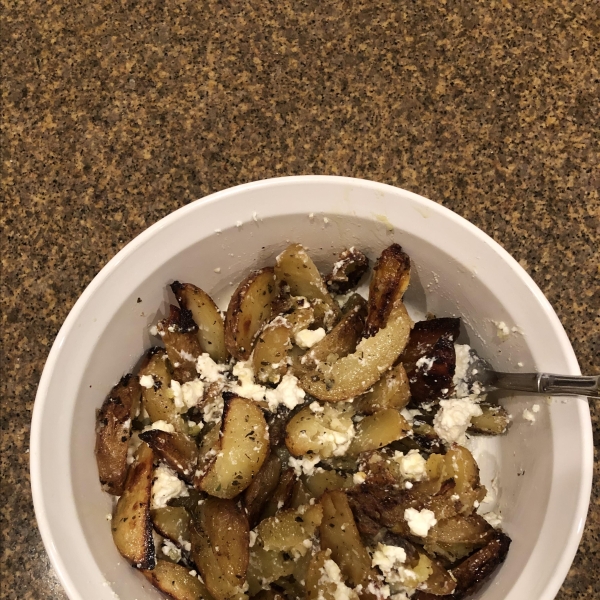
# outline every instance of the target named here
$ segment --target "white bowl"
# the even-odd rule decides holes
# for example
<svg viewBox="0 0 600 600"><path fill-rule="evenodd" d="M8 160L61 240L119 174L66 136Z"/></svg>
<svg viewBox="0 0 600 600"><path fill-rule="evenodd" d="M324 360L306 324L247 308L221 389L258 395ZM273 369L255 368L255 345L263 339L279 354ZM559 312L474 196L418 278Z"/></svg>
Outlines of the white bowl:
<svg viewBox="0 0 600 600"><path fill-rule="evenodd" d="M133 366L151 342L147 328L169 304L166 285L176 279L193 282L223 301L247 270L268 264L291 241L306 244L318 265L326 268L340 249L356 244L372 258L393 241L401 244L415 264L407 302L414 312L430 311L440 316L462 315L470 344L498 368L533 370L579 375L578 363L563 328L546 298L517 262L481 230L445 208L408 191L373 182L337 177L308 176L267 180L225 190L183 207L143 232L108 263L80 297L57 336L43 372L34 407L31 438L31 479L36 515L46 550L71 600L113 600L115 592L120 598L142 600L162 597L117 554L106 518L112 501L99 487L93 448L95 412L114 383ZM549 600L554 598L572 562L584 527L591 487L593 458L591 424L586 399L553 400L537 399L542 408L534 425L522 420L522 408L533 405L533 399L520 397L506 401L515 421L507 435L484 443L480 458L487 483L497 469L500 483L499 506L504 518L503 527L514 540L506 561L479 596L489 600ZM502 342L492 319L521 328Z"/></svg>

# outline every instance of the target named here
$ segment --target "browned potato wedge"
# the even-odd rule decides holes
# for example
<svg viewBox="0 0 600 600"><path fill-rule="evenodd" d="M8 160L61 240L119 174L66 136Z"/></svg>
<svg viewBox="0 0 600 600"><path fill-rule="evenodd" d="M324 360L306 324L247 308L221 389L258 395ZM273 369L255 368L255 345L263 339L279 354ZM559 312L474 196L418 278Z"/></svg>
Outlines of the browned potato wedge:
<svg viewBox="0 0 600 600"><path fill-rule="evenodd" d="M429 593L439 596L452 595L456 587L456 583L451 575L442 565L439 561L421 553L420 557L425 557L427 563L428 575L424 582L418 587Z"/></svg>
<svg viewBox="0 0 600 600"><path fill-rule="evenodd" d="M278 256L276 260L275 273L278 281L283 285L289 286L291 295L304 297L310 300L321 301L313 305L316 311L323 309L324 317L324 324L328 329L336 323L340 315L340 310L337 304L327 289L316 266L301 244L292 244Z"/></svg>
<svg viewBox="0 0 600 600"><path fill-rule="evenodd" d="M177 546L182 547L190 538L189 534L190 514L186 508L177 506L167 506L165 507L151 510L151 517L154 528L160 535L173 541Z"/></svg>
<svg viewBox="0 0 600 600"><path fill-rule="evenodd" d="M454 344L460 332L460 318L440 318L417 322L412 331L407 345L400 359L404 365L409 378L410 388L413 403L430 402L449 397L454 389L453 380L455 371L456 359ZM417 368L417 362L423 358L427 360L427 364Z"/></svg>
<svg viewBox="0 0 600 600"><path fill-rule="evenodd" d="M440 454L444 452L444 445L432 426L427 423L421 422L416 419L413 422L413 431L412 436L403 438L392 445L393 449L405 452L408 450L415 449L427 454Z"/></svg>
<svg viewBox="0 0 600 600"><path fill-rule="evenodd" d="M306 540L312 538L317 528L321 523L323 515L323 509L320 504L302 506L296 509L290 509L279 511L276 516L265 519L257 526L257 532L262 541L263 548L268 551L289 552L295 557L303 556L311 549L302 543Z"/></svg>
<svg viewBox="0 0 600 600"><path fill-rule="evenodd" d="M375 265L369 290L368 311L364 333L364 337L372 337L381 329L386 326L394 306L403 296L408 286L410 279L410 259L398 244L393 244L382 252Z"/></svg>
<svg viewBox="0 0 600 600"><path fill-rule="evenodd" d="M343 251L340 255L339 259L334 265L331 273L325 279L327 287L331 293L338 294L344 294L356 287L362 277L368 269L369 265L369 260L361 251L354 247L352 247Z"/></svg>
<svg viewBox="0 0 600 600"><path fill-rule="evenodd" d="M252 357L254 371L257 379L262 383L278 383L288 370L287 355L292 346L292 328L284 317L278 316L261 330L258 335Z"/></svg>
<svg viewBox="0 0 600 600"><path fill-rule="evenodd" d="M335 405L325 404L320 412L314 412L310 406L306 406L293 416L289 421L286 428L286 446L292 455L299 456L309 453L319 454L323 458L342 455L346 453L354 434L354 426L352 420L353 412L351 408L339 408Z"/></svg>
<svg viewBox="0 0 600 600"><path fill-rule="evenodd" d="M351 476L345 476L332 470L324 471L318 471L309 476L305 477L305 484L310 493L315 497L318 498L325 492L335 490L340 490L351 487L353 483Z"/></svg>
<svg viewBox="0 0 600 600"><path fill-rule="evenodd" d="M510 417L508 413L503 407L495 405L480 403L479 405L482 410L482 414L471 418L470 426L468 432L472 433L488 435L500 435L506 432L510 423Z"/></svg>
<svg viewBox="0 0 600 600"><path fill-rule="evenodd" d="M133 566L139 569L153 569L156 563L150 509L154 454L151 448L143 442L138 449L136 457L128 472L123 495L119 498L111 524L111 528L114 542L121 555L127 559Z"/></svg>
<svg viewBox="0 0 600 600"><path fill-rule="evenodd" d="M127 373L111 391L96 416L96 437L95 452L100 482L105 491L114 495L122 495L128 470L127 459L128 444L131 433L131 424L139 409L141 397L141 388L137 377Z"/></svg>
<svg viewBox="0 0 600 600"><path fill-rule="evenodd" d="M481 547L490 541L496 531L480 516L476 514L466 516L458 515L451 518L441 520L430 529L426 538L428 542L434 542L440 544L454 544L459 543L466 544L470 544L476 547Z"/></svg>
<svg viewBox="0 0 600 600"><path fill-rule="evenodd" d="M486 494L486 488L480 484L479 472L479 468L475 460L469 450L461 446L454 444L447 452L445 456L445 471L446 475L453 478L455 483L455 492L459 497L463 507L461 511L464 514L471 514L482 501Z"/></svg>
<svg viewBox="0 0 600 600"><path fill-rule="evenodd" d="M224 409L219 434L212 437L206 436L200 451L201 457L200 468L197 472L194 484L197 488L219 498L233 498L246 489L261 468L269 452L269 438L267 425L263 413L254 402L228 393L224 393Z"/></svg>
<svg viewBox="0 0 600 600"><path fill-rule="evenodd" d="M171 433L159 430L150 430L139 434L140 439L145 442L154 449L158 456L164 460L173 470L180 474L183 479L189 483L193 483L194 474L198 460L198 448L194 440L186 434L179 432Z"/></svg>
<svg viewBox="0 0 600 600"><path fill-rule="evenodd" d="M272 453L266 459L257 475L246 489L244 493L244 503L251 529L257 524L259 516L268 500L271 498L277 487L280 479L281 471L281 461L276 454Z"/></svg>
<svg viewBox="0 0 600 600"><path fill-rule="evenodd" d="M166 361L167 354L164 349L155 347L148 351L143 361L138 374L140 379L144 376L151 376L154 383L152 387L148 388L142 387L142 396L143 406L147 412L152 422L163 420L173 424L176 430L185 432L186 428L173 399L169 393L171 378Z"/></svg>
<svg viewBox="0 0 600 600"><path fill-rule="evenodd" d="M246 517L233 501L209 497L199 508L197 517L190 526L191 544L191 555L200 572L208 590L217 600L240 599L245 597L242 588L244 584L248 567L249 549L249 529Z"/></svg>
<svg viewBox="0 0 600 600"><path fill-rule="evenodd" d="M176 281L171 284L171 288L181 308L190 311L193 319L198 327L197 335L203 352L207 352L216 363L225 363L229 356L225 343L225 325L223 315L213 300L205 291L191 284Z"/></svg>
<svg viewBox="0 0 600 600"><path fill-rule="evenodd" d="M357 410L357 412L370 415L382 409L392 408L397 410L401 410L407 405L410 399L410 389L407 375L402 363L398 363L389 370L378 382L373 385L372 389L355 400L354 404Z"/></svg>
<svg viewBox="0 0 600 600"><path fill-rule="evenodd" d="M355 587L360 584L365 585L372 573L370 556L363 545L346 495L340 491L331 491L324 494L321 498L320 503L323 507L323 517L320 528L321 548L331 550L331 557L338 565L344 577Z"/></svg>
<svg viewBox="0 0 600 600"><path fill-rule="evenodd" d="M157 328L165 346L169 360L174 368L173 377L177 382L184 383L197 378L196 365L196 360L203 351L197 336L198 328L192 317L191 311L171 305L169 317L157 323Z"/></svg>
<svg viewBox="0 0 600 600"><path fill-rule="evenodd" d="M294 472L294 469L290 468L283 472L277 486L264 507L260 520L274 516L279 510L288 508L297 479Z"/></svg>
<svg viewBox="0 0 600 600"><path fill-rule="evenodd" d="M323 576L325 563L329 558L329 551L318 551L312 558L309 564L307 572L305 585L306 589L306 596L307 600L335 600L335 585L326 582Z"/></svg>
<svg viewBox="0 0 600 600"><path fill-rule="evenodd" d="M306 302L304 298L296 299L293 309L290 313L285 315L285 318L292 330L292 335L296 334L300 331L309 328L313 323L315 318L314 315L314 310L312 306Z"/></svg>
<svg viewBox="0 0 600 600"><path fill-rule="evenodd" d="M291 495L289 504L290 508L297 508L303 505L309 504L315 497L308 489L307 487L301 479L298 479L295 483Z"/></svg>
<svg viewBox="0 0 600 600"><path fill-rule="evenodd" d="M175 600L212 600L207 588L200 581L197 577L190 574L190 569L166 560L158 560L154 570L142 570L143 575L158 589Z"/></svg>
<svg viewBox="0 0 600 600"><path fill-rule="evenodd" d="M398 300L392 307L387 324L372 337L364 339L357 345L355 352L336 361L326 369L321 364L318 369L301 374L300 383L304 390L316 398L326 401L336 401L347 400L365 392L380 379L382 373L390 368L404 349L412 327L412 322L402 301Z"/></svg>
<svg viewBox="0 0 600 600"><path fill-rule="evenodd" d="M266 267L260 270L251 272L249 276L241 282L230 300L225 321L225 344L230 354L239 360L248 360L253 349L256 335L263 325L271 319L273 310L273 303L277 297L278 289L276 284L274 271L272 267Z"/></svg>
<svg viewBox="0 0 600 600"><path fill-rule="evenodd" d="M352 442L348 451L348 455L355 456L361 453L379 449L407 435L410 430L410 426L404 417L396 410L392 408L388 408L379 411L361 420L356 426L356 434Z"/></svg>
<svg viewBox="0 0 600 600"><path fill-rule="evenodd" d="M250 596L253 597L267 584L280 580L293 574L296 568L297 564L293 557L288 553L264 550L261 543L257 542L250 550L250 555L247 578Z"/></svg>

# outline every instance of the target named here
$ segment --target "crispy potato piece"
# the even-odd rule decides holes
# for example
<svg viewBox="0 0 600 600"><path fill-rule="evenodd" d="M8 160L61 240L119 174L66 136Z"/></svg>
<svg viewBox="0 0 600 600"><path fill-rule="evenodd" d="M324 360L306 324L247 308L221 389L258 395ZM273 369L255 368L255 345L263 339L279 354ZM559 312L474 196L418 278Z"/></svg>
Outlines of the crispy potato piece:
<svg viewBox="0 0 600 600"><path fill-rule="evenodd" d="M285 318L292 330L292 335L296 334L300 331L309 328L315 320L313 307L303 298L295 299L295 303L291 312L285 315Z"/></svg>
<svg viewBox="0 0 600 600"><path fill-rule="evenodd" d="M287 355L292 346L292 328L284 317L278 316L261 330L258 335L252 357L254 371L258 380L262 383L278 383L288 370Z"/></svg>
<svg viewBox="0 0 600 600"><path fill-rule="evenodd" d="M369 260L361 251L354 247L352 247L343 251L340 255L339 259L334 265L331 273L325 279L326 286L331 293L336 294L345 294L357 286L360 280L369 268Z"/></svg>
<svg viewBox="0 0 600 600"><path fill-rule="evenodd" d="M319 498L324 492L335 490L342 490L353 486L352 476L344 476L335 471L331 470L328 471L324 470L322 471L318 471L309 476L306 476L304 480L307 488L314 497Z"/></svg>
<svg viewBox="0 0 600 600"><path fill-rule="evenodd" d="M263 548L268 551L290 552L294 557L303 556L308 552L309 548L302 543L306 540L312 538L323 517L323 509L320 504L302 506L296 509L290 509L279 511L276 516L265 519L257 526L257 532L262 541Z"/></svg>
<svg viewBox="0 0 600 600"><path fill-rule="evenodd" d="M249 527L246 517L233 501L209 497L199 508L197 517L190 526L191 544L191 555L200 572L208 590L217 600L240 599L245 597L242 588L246 578L249 555Z"/></svg>
<svg viewBox="0 0 600 600"><path fill-rule="evenodd" d="M301 456L308 453L318 454L323 458L345 454L354 434L354 426L352 422L353 410L345 407L341 409L333 405L328 404L323 407L321 412L313 412L310 406L304 407L289 420L286 429L286 445L291 454L295 456Z"/></svg>
<svg viewBox="0 0 600 600"><path fill-rule="evenodd" d="M454 389L453 380L455 371L456 359L454 344L460 332L460 318L441 318L417 322L412 331L407 345L399 360L404 364L408 376L413 404L417 405L422 402L437 402L441 398L449 398ZM421 359L425 359L425 364L417 367L417 362Z"/></svg>
<svg viewBox="0 0 600 600"><path fill-rule="evenodd" d="M181 308L190 311L193 319L198 327L197 334L202 350L208 353L213 360L218 363L225 363L228 359L229 354L225 344L225 325L223 315L213 300L205 291L191 284L176 281L171 284L171 288Z"/></svg>
<svg viewBox="0 0 600 600"><path fill-rule="evenodd" d="M244 492L244 503L251 528L254 528L258 521L259 516L268 500L271 498L277 487L280 479L281 471L281 461L276 454L271 453L267 458L258 472L256 476Z"/></svg>
<svg viewBox="0 0 600 600"><path fill-rule="evenodd" d="M186 434L179 432L172 433L159 430L150 430L139 434L140 439L145 442L154 449L158 456L161 458L188 483L192 483L194 478L194 474L198 460L198 448L195 441Z"/></svg>
<svg viewBox="0 0 600 600"><path fill-rule="evenodd" d="M250 596L254 597L264 586L293 574L296 568L296 562L292 556L288 553L273 551L267 551L262 547L262 543L258 542L250 549L250 556L247 577Z"/></svg>
<svg viewBox="0 0 600 600"><path fill-rule="evenodd" d="M169 317L157 323L157 328L165 346L169 360L174 367L173 378L181 384L197 378L196 360L202 353L202 348L197 336L198 328L192 317L191 311L171 305Z"/></svg>
<svg viewBox="0 0 600 600"><path fill-rule="evenodd" d="M142 570L142 573L152 585L175 600L213 600L204 584L197 577L190 575L189 568L174 563L166 560L158 560L156 566L153 570Z"/></svg>
<svg viewBox="0 0 600 600"><path fill-rule="evenodd" d="M482 414L476 417L472 417L468 431L472 433L488 435L500 435L506 432L510 423L510 418L507 411L503 407L495 405L480 403L479 405L482 410Z"/></svg>
<svg viewBox="0 0 600 600"><path fill-rule="evenodd" d="M411 437L406 437L392 444L392 449L406 452L407 450L416 449L425 454L444 454L445 448L441 440L431 425L427 423L421 422L416 419L413 422L413 433Z"/></svg>
<svg viewBox="0 0 600 600"><path fill-rule="evenodd" d="M347 400L365 392L380 379L381 373L387 371L394 363L405 347L412 326L412 322L402 301L398 300L392 307L387 324L372 337L364 339L357 345L355 352L328 365L321 364L318 369L301 374L300 384L306 392L321 400L328 401L336 401Z"/></svg>
<svg viewBox="0 0 600 600"><path fill-rule="evenodd" d="M246 489L261 468L269 452L269 438L267 425L263 413L254 402L229 393L224 393L224 407L220 430L220 436L206 437L202 444L200 452L201 457L200 468L197 472L194 484L197 488L219 498L233 498Z"/></svg>
<svg viewBox="0 0 600 600"><path fill-rule="evenodd" d="M439 520L429 531L426 540L429 542L435 542L439 544L455 544L457 543L470 544L476 547L481 547L491 540L496 531L480 516L476 514L472 514L467 516L459 515L446 519Z"/></svg>
<svg viewBox="0 0 600 600"><path fill-rule="evenodd" d="M382 409L392 408L398 410L404 409L410 400L410 389L407 374L401 362L394 366L377 382L373 385L372 389L355 400L354 405L359 413L370 415Z"/></svg>
<svg viewBox="0 0 600 600"><path fill-rule="evenodd" d="M131 424L139 409L141 397L141 388L137 377L127 373L113 388L104 402L96 417L96 437L95 452L100 482L104 491L114 495L122 495L128 470L127 459L128 446L131 435Z"/></svg>
<svg viewBox="0 0 600 600"><path fill-rule="evenodd" d="M189 542L190 536L189 537L190 514L186 508L178 506L167 506L165 507L151 510L151 517L154 528L160 535L173 541L177 546L181 547L185 542Z"/></svg>
<svg viewBox="0 0 600 600"><path fill-rule="evenodd" d="M331 557L339 566L345 579L349 580L353 587L361 584L365 585L372 573L370 556L363 545L346 495L338 490L327 492L321 497L320 503L323 507L323 517L320 528L321 544L322 548L331 550Z"/></svg>
<svg viewBox="0 0 600 600"><path fill-rule="evenodd" d="M292 244L278 256L276 260L275 273L278 281L283 285L289 285L291 296L302 296L310 300L320 301L312 305L316 312L315 319L319 319L319 311L323 312L325 326L329 330L341 316L339 307L327 289L319 272L313 261L308 255L301 244Z"/></svg>
<svg viewBox="0 0 600 600"><path fill-rule="evenodd" d="M326 563L329 565L331 573L331 566L337 572L336 565L331 565L330 552L328 550L318 552L312 557L308 566L305 578L305 596L307 600L335 600L339 598L338 585L328 574ZM359 596L355 590L350 589L347 596L347 600L358 600ZM360 597L366 598L373 598L372 593L368 592Z"/></svg>
<svg viewBox="0 0 600 600"><path fill-rule="evenodd" d="M315 497L310 491L304 483L302 479L298 479L295 483L292 492L289 503L290 508L297 508L303 505L309 504Z"/></svg>
<svg viewBox="0 0 600 600"><path fill-rule="evenodd" d="M239 360L248 360L253 349L256 335L263 325L271 319L273 312L273 304L277 296L278 288L276 284L274 271L272 267L267 267L251 272L249 276L241 282L231 298L228 307L225 322L225 344L230 354Z"/></svg>
<svg viewBox="0 0 600 600"><path fill-rule="evenodd" d="M427 578L419 587L428 593L435 594L436 597L448 595L452 595L456 587L456 583L449 572L445 569L439 561L421 553L420 557L426 557L427 561L427 566L430 571Z"/></svg>
<svg viewBox="0 0 600 600"><path fill-rule="evenodd" d="M128 472L123 495L119 498L111 524L111 529L114 542L119 552L135 567L139 569L153 569L156 563L154 543L152 533L152 523L150 515L150 506L153 470L154 454L151 448L143 442L138 449L136 457Z"/></svg>
<svg viewBox="0 0 600 600"><path fill-rule="evenodd" d="M290 468L282 473L278 484L273 493L268 500L261 515L260 520L274 516L280 510L288 508L290 503L295 484L297 480L294 469Z"/></svg>
<svg viewBox="0 0 600 600"><path fill-rule="evenodd" d="M369 289L368 312L364 333L364 337L372 337L385 326L394 307L403 296L408 286L410 279L410 259L398 244L393 244L382 252L375 265Z"/></svg>
<svg viewBox="0 0 600 600"><path fill-rule="evenodd" d="M461 446L454 444L447 452L445 456L445 471L448 476L453 478L455 482L455 493L458 495L463 506L461 513L467 515L475 511L475 504L479 505L483 500L486 494L486 488L480 484L479 472L479 468L475 460L469 450Z"/></svg>
<svg viewBox="0 0 600 600"><path fill-rule="evenodd" d="M360 453L379 449L407 435L410 430L410 426L404 417L396 410L392 408L388 408L379 411L361 420L356 426L356 434L347 453L351 456L356 456Z"/></svg>
<svg viewBox="0 0 600 600"><path fill-rule="evenodd" d="M146 375L152 376L155 384L150 388L142 388L142 396L143 406L147 412L152 422L164 420L174 425L177 431L186 431L186 427L173 400L169 393L171 378L166 361L167 354L164 349L155 347L150 349L144 358L138 374L140 378Z"/></svg>

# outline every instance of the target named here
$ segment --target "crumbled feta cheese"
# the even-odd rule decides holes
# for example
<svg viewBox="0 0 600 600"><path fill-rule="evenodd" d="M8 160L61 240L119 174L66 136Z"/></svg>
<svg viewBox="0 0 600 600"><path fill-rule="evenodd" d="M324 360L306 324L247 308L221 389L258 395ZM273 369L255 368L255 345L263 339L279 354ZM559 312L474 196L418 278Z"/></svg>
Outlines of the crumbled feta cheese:
<svg viewBox="0 0 600 600"><path fill-rule="evenodd" d="M453 382L455 389L455 395L458 399L469 395L468 383L465 381L469 367L473 359L470 346L466 344L454 344L456 361L455 373L453 377Z"/></svg>
<svg viewBox="0 0 600 600"><path fill-rule="evenodd" d="M523 419L529 421L532 425L536 420L536 418L534 414L528 409L524 409L522 414L523 418Z"/></svg>
<svg viewBox="0 0 600 600"><path fill-rule="evenodd" d="M399 464L401 473L404 478L417 481L421 481L426 473L426 460L419 454L418 450L412 449L405 456L402 452L396 451L394 455L394 460Z"/></svg>
<svg viewBox="0 0 600 600"><path fill-rule="evenodd" d="M353 474L353 482L356 486L357 485L363 484L366 480L366 473L360 471Z"/></svg>
<svg viewBox="0 0 600 600"><path fill-rule="evenodd" d="M181 551L172 541L167 539L163 540L163 544L161 549L163 554L167 556L175 562L179 562L182 556Z"/></svg>
<svg viewBox="0 0 600 600"><path fill-rule="evenodd" d="M160 464L155 470L152 485L151 509L164 508L168 501L174 498L188 496L189 494L186 486L168 466Z"/></svg>
<svg viewBox="0 0 600 600"><path fill-rule="evenodd" d="M220 267L216 267L215 269L214 267L214 272L218 274L219 273L221 273L221 269Z"/></svg>
<svg viewBox="0 0 600 600"><path fill-rule="evenodd" d="M309 476L315 472L315 466L322 458L318 455L305 455L299 458L291 457L288 460L289 467L294 469L296 475L299 477L303 474Z"/></svg>
<svg viewBox="0 0 600 600"><path fill-rule="evenodd" d="M232 371L233 375L238 378L238 384L231 386L233 392L243 397L257 401L263 400L267 389L263 386L255 383L253 367L251 361L240 361L235 364Z"/></svg>
<svg viewBox="0 0 600 600"><path fill-rule="evenodd" d="M181 412L185 412L189 409L197 405L199 399L203 398L204 388L204 383L198 378L191 381L181 384L175 380L171 380L170 388L173 394L173 398L175 406Z"/></svg>
<svg viewBox="0 0 600 600"><path fill-rule="evenodd" d="M346 585L342 579L341 572L337 564L332 559L327 559L321 571L322 575L319 581L319 585L335 584L335 589L333 595L334 600L354 600L358 599L358 595L356 591Z"/></svg>
<svg viewBox="0 0 600 600"><path fill-rule="evenodd" d="M323 217L324 224L327 225L330 221L328 217Z"/></svg>
<svg viewBox="0 0 600 600"><path fill-rule="evenodd" d="M540 406L538 404L534 404L532 407L533 414L534 413L538 413L540 410Z"/></svg>
<svg viewBox="0 0 600 600"><path fill-rule="evenodd" d="M326 333L324 328L319 328L315 330L304 329L295 334L294 339L295 343L301 348L306 349L310 348L325 337Z"/></svg>
<svg viewBox="0 0 600 600"><path fill-rule="evenodd" d="M481 416L482 411L478 404L469 398L440 400L440 409L434 419L434 430L443 441L449 444L456 443L463 445L467 442L465 434L470 424L472 416Z"/></svg>
<svg viewBox="0 0 600 600"><path fill-rule="evenodd" d="M499 514L495 512L488 512L488 513L481 515L492 527L496 528L500 526L502 522L502 516Z"/></svg>
<svg viewBox="0 0 600 600"><path fill-rule="evenodd" d="M405 550L400 547L378 543L377 547L372 556L372 567L378 567L381 571L387 584L401 584L407 586L412 586L417 583L418 577L414 571L403 566L406 561L407 556Z"/></svg>
<svg viewBox="0 0 600 600"><path fill-rule="evenodd" d="M415 364L417 370L422 370L424 374L427 374L433 365L434 361L434 357L426 358L428 357L424 356L417 360Z"/></svg>
<svg viewBox="0 0 600 600"><path fill-rule="evenodd" d="M412 489L413 485L413 483L409 481L405 481L404 485L405 487L405 489Z"/></svg>
<svg viewBox="0 0 600 600"><path fill-rule="evenodd" d="M170 433L174 433L174 426L166 421L162 420L158 420L147 426L143 430L143 432L154 430L157 430Z"/></svg>
<svg viewBox="0 0 600 600"><path fill-rule="evenodd" d="M111 513L108 513L105 518L106 518L107 521L111 521L113 517Z"/></svg>
<svg viewBox="0 0 600 600"><path fill-rule="evenodd" d="M242 221L238 220L236 222L236 227L240 228L241 226L242 228Z"/></svg>
<svg viewBox="0 0 600 600"><path fill-rule="evenodd" d="M281 381L275 389L266 391L265 398L271 412L276 412L279 406L283 405L290 409L292 409L303 402L306 395L305 391L298 386L298 379L290 373L286 373L281 380Z"/></svg>
<svg viewBox="0 0 600 600"><path fill-rule="evenodd" d="M147 389L153 388L154 384L154 380L152 376L153 375L144 375L139 378L139 382L141 386Z"/></svg>
<svg viewBox="0 0 600 600"><path fill-rule="evenodd" d="M425 509L419 511L413 508L407 508L404 513L404 519L406 520L410 530L415 535L421 537L426 537L430 528L434 526L437 522L434 514L431 510Z"/></svg>
<svg viewBox="0 0 600 600"><path fill-rule="evenodd" d="M196 369L201 378L211 383L223 380L223 373L228 370L227 365L222 365L215 362L208 353L203 353L196 359Z"/></svg>
<svg viewBox="0 0 600 600"><path fill-rule="evenodd" d="M158 336L158 329L156 325L152 325L149 329L149 333L153 336Z"/></svg>
<svg viewBox="0 0 600 600"><path fill-rule="evenodd" d="M503 340L507 338L510 334L510 329L504 321L496 321L492 320L492 322L497 328L496 334L499 338Z"/></svg>
<svg viewBox="0 0 600 600"><path fill-rule="evenodd" d="M255 544L257 537L258 537L256 532L251 530L249 533L249 547L251 547L252 548Z"/></svg>
<svg viewBox="0 0 600 600"><path fill-rule="evenodd" d="M218 395L213 402L208 402L204 405L202 409L203 413L203 419L206 424L212 422L217 423L221 419L223 412L224 407L224 403L223 399L221 395Z"/></svg>
<svg viewBox="0 0 600 600"><path fill-rule="evenodd" d="M310 409L314 414L321 413L325 410L324 409L317 401L313 401L309 406Z"/></svg>

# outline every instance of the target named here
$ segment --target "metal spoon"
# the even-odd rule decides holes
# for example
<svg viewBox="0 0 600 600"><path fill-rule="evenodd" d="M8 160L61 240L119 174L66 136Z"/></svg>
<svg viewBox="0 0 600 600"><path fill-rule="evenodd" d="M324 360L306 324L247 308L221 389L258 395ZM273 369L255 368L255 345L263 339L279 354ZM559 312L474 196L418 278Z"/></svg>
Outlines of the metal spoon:
<svg viewBox="0 0 600 600"><path fill-rule="evenodd" d="M495 371L487 362L470 349L471 360L464 379L470 390L474 384L478 383L481 391L486 392L496 389L529 392L551 395L581 395L600 399L600 376L583 376L561 375L545 373L508 373Z"/></svg>

